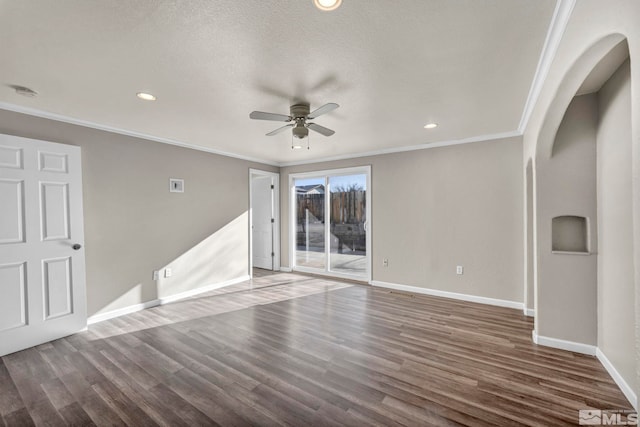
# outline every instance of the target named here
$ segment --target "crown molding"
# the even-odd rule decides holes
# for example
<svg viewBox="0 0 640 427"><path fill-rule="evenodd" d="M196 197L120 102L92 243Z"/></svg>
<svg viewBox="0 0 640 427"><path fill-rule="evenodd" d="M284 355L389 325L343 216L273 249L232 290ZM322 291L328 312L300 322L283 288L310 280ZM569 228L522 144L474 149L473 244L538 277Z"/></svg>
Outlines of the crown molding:
<svg viewBox="0 0 640 427"><path fill-rule="evenodd" d="M411 146L395 147L373 151L320 158L287 162L277 162L259 158L241 155L211 148L191 144L176 140L151 135L110 126L31 108L8 103L0 102L0 110L5 110L42 118L71 124L114 133L171 145L253 162L279 167L283 167L324 162L389 154L472 143L522 136L520 130L477 136L455 140L442 141Z"/></svg>
<svg viewBox="0 0 640 427"><path fill-rule="evenodd" d="M575 4L577 0L557 0L556 7L553 14L536 70L518 128L518 131L523 134L527 126L534 107L540 95L544 83L551 67Z"/></svg>
<svg viewBox="0 0 640 427"><path fill-rule="evenodd" d="M80 126L113 133L147 140L200 151L243 160L253 162L279 167L279 163L265 159L237 154L215 149L187 143L176 140L110 126L45 111L4 102L0 102L0 109L56 121Z"/></svg>
<svg viewBox="0 0 640 427"><path fill-rule="evenodd" d="M507 132L492 134L482 135L455 140L451 140L420 144L412 146L396 147L367 152L328 157L305 160L286 162L281 162L279 166L284 167L333 161L389 154L428 149L457 145L489 141L509 138L522 136L521 132L517 130Z"/></svg>

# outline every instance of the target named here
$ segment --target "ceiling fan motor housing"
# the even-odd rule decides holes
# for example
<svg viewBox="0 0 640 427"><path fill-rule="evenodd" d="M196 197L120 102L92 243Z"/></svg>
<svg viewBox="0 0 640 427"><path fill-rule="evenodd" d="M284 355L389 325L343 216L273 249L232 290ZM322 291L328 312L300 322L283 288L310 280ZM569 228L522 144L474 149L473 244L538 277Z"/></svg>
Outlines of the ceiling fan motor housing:
<svg viewBox="0 0 640 427"><path fill-rule="evenodd" d="M308 103L301 103L299 104L295 104L290 107L290 116L296 119L299 118L305 118L309 115L310 111L310 104Z"/></svg>

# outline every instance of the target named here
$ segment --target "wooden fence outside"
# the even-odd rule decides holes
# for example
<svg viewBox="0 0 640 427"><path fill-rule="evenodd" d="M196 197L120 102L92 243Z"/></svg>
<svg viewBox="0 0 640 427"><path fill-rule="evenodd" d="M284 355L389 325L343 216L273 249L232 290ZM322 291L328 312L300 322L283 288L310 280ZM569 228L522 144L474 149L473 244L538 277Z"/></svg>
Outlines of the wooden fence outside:
<svg viewBox="0 0 640 427"><path fill-rule="evenodd" d="M331 224L358 224L366 222L366 191L361 190L355 191L333 192L330 194L331 206ZM297 197L297 215L298 223L304 222L306 217L306 210L318 220L323 222L325 213L324 194L299 194Z"/></svg>
<svg viewBox="0 0 640 427"><path fill-rule="evenodd" d="M345 245L355 251L365 250L366 242L366 232L363 225L366 221L366 190L350 190L330 193L331 209L330 215L331 223L331 234L339 240L339 249ZM297 242L299 246L304 244L306 240L306 233L312 230L305 230L307 210L309 210L309 220L315 223L324 223L325 207L325 194L297 194Z"/></svg>

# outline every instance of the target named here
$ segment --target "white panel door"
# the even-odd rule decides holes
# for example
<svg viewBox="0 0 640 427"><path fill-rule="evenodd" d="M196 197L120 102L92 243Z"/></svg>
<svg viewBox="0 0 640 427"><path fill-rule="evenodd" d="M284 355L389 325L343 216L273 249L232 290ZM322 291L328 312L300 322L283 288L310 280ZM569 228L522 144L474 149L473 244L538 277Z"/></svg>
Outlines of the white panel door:
<svg viewBox="0 0 640 427"><path fill-rule="evenodd" d="M86 305L81 163L79 147L40 141L0 134L0 356L8 354L80 331L86 327Z"/></svg>
<svg viewBox="0 0 640 427"><path fill-rule="evenodd" d="M272 218L274 218L273 211L273 179L268 176L257 176L252 179L252 198L251 202L252 212L252 231L253 235L252 246L253 266L264 269L273 270L273 227Z"/></svg>

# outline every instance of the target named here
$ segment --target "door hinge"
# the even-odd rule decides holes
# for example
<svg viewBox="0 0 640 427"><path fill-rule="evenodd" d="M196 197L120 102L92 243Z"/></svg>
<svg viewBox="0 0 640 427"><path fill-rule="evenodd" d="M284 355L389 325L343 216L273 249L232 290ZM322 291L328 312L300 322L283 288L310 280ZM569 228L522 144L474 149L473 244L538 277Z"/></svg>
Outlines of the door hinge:
<svg viewBox="0 0 640 427"><path fill-rule="evenodd" d="M274 251L273 253L272 251L271 256L274 257L275 255Z"/></svg>
<svg viewBox="0 0 640 427"><path fill-rule="evenodd" d="M269 187L272 189L274 189L274 185L273 184Z"/></svg>
<svg viewBox="0 0 640 427"><path fill-rule="evenodd" d="M271 223L274 223L275 221L273 217L271 220Z"/></svg>

